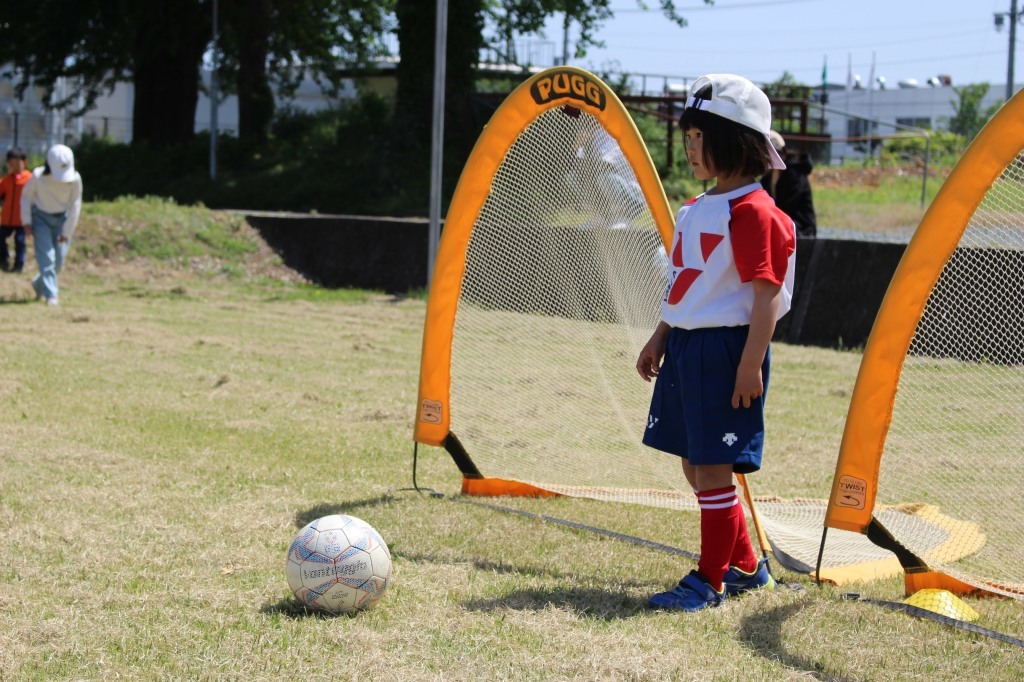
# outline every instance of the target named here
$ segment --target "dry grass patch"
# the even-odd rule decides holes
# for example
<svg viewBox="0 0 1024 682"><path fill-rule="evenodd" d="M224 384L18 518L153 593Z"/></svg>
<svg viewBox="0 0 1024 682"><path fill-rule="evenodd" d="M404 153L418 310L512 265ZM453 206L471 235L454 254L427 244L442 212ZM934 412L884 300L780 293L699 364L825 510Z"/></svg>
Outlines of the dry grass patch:
<svg viewBox="0 0 1024 682"><path fill-rule="evenodd" d="M732 599L719 609L688 615L648 612L645 599L692 567L691 560L578 530L410 491L414 413L424 304L365 292L305 301L301 285L264 278L125 264L136 270L70 265L61 308L21 303L1 293L4 338L0 358L0 680L216 679L579 680L796 679L1021 679L1024 670L1018 648L840 598L836 589L816 587L799 575L780 574L805 588ZM330 512L358 515L378 528L394 553L394 586L375 609L354 617L329 618L306 612L287 592L285 552L297 529ZM772 400L779 408L767 472L799 469L789 490L816 489L828 475L858 360L856 354L779 346L792 374L774 384ZM501 500L527 510L605 527L696 551L697 525L695 514L580 500ZM448 496L458 491L459 475L446 452L420 447L417 481ZM987 627L1020 633L1020 607L1016 602L971 600ZM871 586L874 596L901 599L901 585L896 581ZM15 277L4 275L2 287L22 287Z"/></svg>

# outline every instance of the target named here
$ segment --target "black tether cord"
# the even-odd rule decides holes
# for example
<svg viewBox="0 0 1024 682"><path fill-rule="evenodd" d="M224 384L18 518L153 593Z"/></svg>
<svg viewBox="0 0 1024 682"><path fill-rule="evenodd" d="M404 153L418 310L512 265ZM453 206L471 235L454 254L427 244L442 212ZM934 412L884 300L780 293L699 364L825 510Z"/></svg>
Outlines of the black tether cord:
<svg viewBox="0 0 1024 682"><path fill-rule="evenodd" d="M606 536L693 559L695 561L699 559L699 555L691 552L645 539L591 526L573 521L513 508L456 497L449 497L450 500L467 504L520 515Z"/></svg>
<svg viewBox="0 0 1024 682"><path fill-rule="evenodd" d="M882 600L863 598L858 594L854 593L843 594L844 599L850 599L880 606L889 610L902 612L909 615L927 619L961 630L970 632L1018 646L1024 649L1024 641L1014 637L961 620L902 602L895 602Z"/></svg>
<svg viewBox="0 0 1024 682"><path fill-rule="evenodd" d="M412 474L412 482L413 486L411 489L421 494L427 493L433 497L443 497L443 494L433 489L429 488L422 489L418 486L417 479L418 444L418 442L414 442ZM408 488L404 488L400 490L411 490Z"/></svg>
<svg viewBox="0 0 1024 682"><path fill-rule="evenodd" d="M821 570L826 537L828 528L826 525L823 529L815 571L816 584L820 588L822 584L821 575Z"/></svg>
<svg viewBox="0 0 1024 682"><path fill-rule="evenodd" d="M417 473L418 451L418 442L414 442L413 460L412 473L412 481L413 487L416 492L422 492L418 486L417 481Z"/></svg>

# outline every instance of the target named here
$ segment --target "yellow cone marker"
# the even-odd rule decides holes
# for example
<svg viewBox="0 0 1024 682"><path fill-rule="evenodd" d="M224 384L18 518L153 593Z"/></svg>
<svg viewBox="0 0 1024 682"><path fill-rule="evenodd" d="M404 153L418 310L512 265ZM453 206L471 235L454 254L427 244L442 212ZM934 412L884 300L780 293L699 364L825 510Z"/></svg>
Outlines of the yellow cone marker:
<svg viewBox="0 0 1024 682"><path fill-rule="evenodd" d="M977 612L950 591L937 589L922 589L903 601L904 603L952 618L969 622L976 620L980 616Z"/></svg>

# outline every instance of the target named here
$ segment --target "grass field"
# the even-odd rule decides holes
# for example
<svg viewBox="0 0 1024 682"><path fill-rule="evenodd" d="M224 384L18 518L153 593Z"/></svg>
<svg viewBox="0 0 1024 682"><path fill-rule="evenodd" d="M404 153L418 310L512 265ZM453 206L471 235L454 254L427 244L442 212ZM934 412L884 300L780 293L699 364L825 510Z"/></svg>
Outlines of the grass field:
<svg viewBox="0 0 1024 682"><path fill-rule="evenodd" d="M839 228L871 233L882 233L915 227L941 187L949 168L933 168L925 185L925 203L921 203L922 177L920 169L900 167L883 168L875 167L862 168L817 166L810 177L819 227Z"/></svg>
<svg viewBox="0 0 1024 682"><path fill-rule="evenodd" d="M1024 662L1018 647L841 598L842 590L816 586L802 576L781 572L781 578L799 587L729 601L720 609L687 615L652 612L643 607L649 594L666 588L693 566L685 558L558 525L461 503L458 471L443 450L420 448L416 482L444 494L438 497L412 491L412 443L424 301L359 291L328 291L307 285L285 269L238 218L156 201L88 205L62 284L60 308L33 303L26 275L0 274L0 680L220 679L545 680L792 680L1022 679ZM299 527L327 513L350 513L373 523L390 545L394 562L394 584L377 608L354 617L329 618L305 611L289 594L284 569L286 549ZM779 345L775 357L790 361L791 375L775 374L779 441L795 479L815 488L836 450L857 364L856 354ZM504 505L596 525L698 551L696 514L568 499L499 501ZM970 599L986 627L1020 636L1023 629L1019 602ZM902 584L872 584L871 596L901 600ZM165 252L147 244L164 244L180 232L196 236Z"/></svg>

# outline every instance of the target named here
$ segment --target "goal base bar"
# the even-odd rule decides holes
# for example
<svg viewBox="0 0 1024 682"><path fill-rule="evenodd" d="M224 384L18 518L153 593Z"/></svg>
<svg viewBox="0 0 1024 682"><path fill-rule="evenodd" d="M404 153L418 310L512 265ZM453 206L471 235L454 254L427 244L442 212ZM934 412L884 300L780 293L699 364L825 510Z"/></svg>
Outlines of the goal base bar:
<svg viewBox="0 0 1024 682"><path fill-rule="evenodd" d="M925 570L927 571L909 571L905 573L905 593L908 597L921 590L928 589L934 589L945 590L959 596L1000 597L1006 597L1001 593L988 590L964 582L938 571Z"/></svg>
<svg viewBox="0 0 1024 682"><path fill-rule="evenodd" d="M473 478L463 476L461 491L463 495L485 497L499 497L503 496L544 498L561 496L561 494L547 490L525 483L517 481L497 478Z"/></svg>

